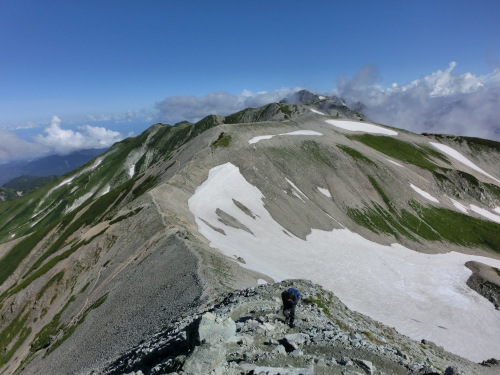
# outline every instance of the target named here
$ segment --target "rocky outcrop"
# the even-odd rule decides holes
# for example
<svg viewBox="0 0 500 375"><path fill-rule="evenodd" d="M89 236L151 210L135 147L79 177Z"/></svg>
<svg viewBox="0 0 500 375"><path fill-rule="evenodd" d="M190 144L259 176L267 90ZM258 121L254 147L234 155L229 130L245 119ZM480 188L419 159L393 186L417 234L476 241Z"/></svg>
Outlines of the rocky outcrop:
<svg viewBox="0 0 500 375"><path fill-rule="evenodd" d="M190 316L125 354L101 371L92 373L102 375L132 374L139 375L166 374L265 374L269 375L280 374L422 374L494 374L491 368L473 363L447 352L428 341L416 342L360 314L350 311L337 298L320 287L303 280L294 280L244 290L222 296L213 304L195 316ZM303 297L297 309L296 328L290 328L284 323L281 311L280 292L292 285L299 289Z"/></svg>
<svg viewBox="0 0 500 375"><path fill-rule="evenodd" d="M293 104L311 104L320 101L322 97L307 90L301 90L281 100L280 103Z"/></svg>
<svg viewBox="0 0 500 375"><path fill-rule="evenodd" d="M494 304L496 309L500 311L500 272L499 270L481 263L471 261L464 264L473 272L467 281L467 285Z"/></svg>

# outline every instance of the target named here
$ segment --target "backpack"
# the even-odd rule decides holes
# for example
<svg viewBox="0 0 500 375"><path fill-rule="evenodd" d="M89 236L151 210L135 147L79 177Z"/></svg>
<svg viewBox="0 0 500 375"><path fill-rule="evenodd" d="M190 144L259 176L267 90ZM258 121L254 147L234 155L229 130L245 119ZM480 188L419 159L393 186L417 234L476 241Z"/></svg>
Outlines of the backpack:
<svg viewBox="0 0 500 375"><path fill-rule="evenodd" d="M300 295L299 291L294 288L289 288L288 291L289 292L292 294L297 301L297 303L300 299Z"/></svg>

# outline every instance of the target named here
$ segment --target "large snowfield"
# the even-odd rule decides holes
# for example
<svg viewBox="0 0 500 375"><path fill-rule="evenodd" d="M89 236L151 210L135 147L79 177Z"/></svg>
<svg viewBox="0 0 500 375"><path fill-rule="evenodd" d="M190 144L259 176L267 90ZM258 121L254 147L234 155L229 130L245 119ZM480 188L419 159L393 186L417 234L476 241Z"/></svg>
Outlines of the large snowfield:
<svg viewBox="0 0 500 375"><path fill-rule="evenodd" d="M210 245L231 257L241 257L247 262L244 266L268 275L277 281L292 278L302 278L311 280L334 292L349 308L365 314L417 340L424 338L435 342L450 351L474 361L481 361L491 357L500 358L500 314L491 303L467 286L466 281L472 272L463 265L468 261L473 260L500 268L500 261L484 257L467 255L455 252L432 255L417 252L397 244L390 246L381 245L368 240L346 229L335 229L330 232L314 230L303 240L285 232L264 207L261 190L246 181L237 167L230 162L211 169L207 180L197 188L195 193L189 200L189 208L196 220L200 233L210 241ZM216 215L216 209L222 210L248 228L251 232L223 224ZM237 207L233 199L243 204L251 211L252 216ZM223 234L212 228L223 229Z"/></svg>

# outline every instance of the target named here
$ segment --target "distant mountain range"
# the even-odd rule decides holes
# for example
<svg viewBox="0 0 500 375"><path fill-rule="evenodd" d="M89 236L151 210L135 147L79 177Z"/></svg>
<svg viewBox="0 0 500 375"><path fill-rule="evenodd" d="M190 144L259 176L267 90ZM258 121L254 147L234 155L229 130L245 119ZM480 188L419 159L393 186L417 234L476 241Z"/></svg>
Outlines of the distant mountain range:
<svg viewBox="0 0 500 375"><path fill-rule="evenodd" d="M17 199L0 203L0 374L136 374L189 373L230 374L356 374L499 374L479 363L492 357L500 358L500 311L495 309L500 293L500 142L445 135L422 135L369 121L339 99L302 92L288 100L223 116L210 115L195 123L155 124L136 137L125 139L78 168ZM291 332L281 322L279 291L286 286L296 286L303 294L297 325ZM203 332L223 332L233 326L222 343L203 342ZM258 285L290 280L267 288ZM351 311L370 316L369 321ZM408 337L402 339L391 327Z"/></svg>
<svg viewBox="0 0 500 375"><path fill-rule="evenodd" d="M3 185L13 179L23 175L42 177L54 175L59 176L69 172L79 167L93 158L103 153L107 148L102 149L87 149L74 152L64 156L58 155L52 155L37 159L28 161L17 161L0 164L0 185Z"/></svg>

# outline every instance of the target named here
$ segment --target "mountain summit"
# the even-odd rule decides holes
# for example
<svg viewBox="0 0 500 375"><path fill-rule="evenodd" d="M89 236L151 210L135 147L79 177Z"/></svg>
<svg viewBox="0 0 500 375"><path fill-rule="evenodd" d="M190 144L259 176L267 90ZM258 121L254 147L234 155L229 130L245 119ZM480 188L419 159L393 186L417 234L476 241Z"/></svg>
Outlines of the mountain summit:
<svg viewBox="0 0 500 375"><path fill-rule="evenodd" d="M225 293L289 279L307 279L336 295L349 308L380 322L379 331L387 325L418 341L432 342L462 358L438 366L460 365L478 374L486 368L473 363L499 357L500 313L489 300L498 295L500 259L500 207L499 142L442 135L425 136L369 122L335 98L319 98L307 103L274 103L258 108L249 108L225 117L211 115L194 124L186 122L173 125L156 124L137 137L125 139L80 168L15 201L0 202L0 343L0 369L5 374L78 374L105 373L116 360L142 342L211 307ZM405 351L401 342L385 342L367 331L370 343ZM230 369L239 363L237 358L224 357ZM342 330L360 336L360 329L353 325ZM344 360L334 350L328 355L339 363ZM369 361L376 360L352 355L345 357ZM267 317L259 323L276 324ZM140 353L147 362L147 347Z"/></svg>

